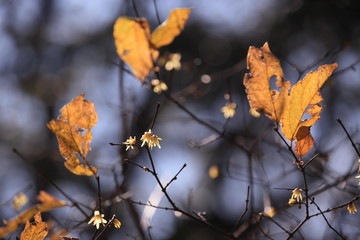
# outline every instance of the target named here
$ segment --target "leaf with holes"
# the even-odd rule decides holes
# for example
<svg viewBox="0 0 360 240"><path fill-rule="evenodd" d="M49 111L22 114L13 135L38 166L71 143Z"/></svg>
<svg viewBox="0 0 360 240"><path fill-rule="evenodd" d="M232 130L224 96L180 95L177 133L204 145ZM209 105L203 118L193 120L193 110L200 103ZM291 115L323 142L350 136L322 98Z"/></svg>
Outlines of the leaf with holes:
<svg viewBox="0 0 360 240"><path fill-rule="evenodd" d="M249 103L252 110L258 112L263 112L270 119L279 122L284 108L286 99L288 94L287 93L291 87L291 83L285 80L282 68L279 61L271 52L267 42L260 48L252 47L254 46L249 47L247 58L247 67L250 71L250 73L245 74L243 82L245 87ZM275 85L282 90L279 91L271 89L270 80L274 75L276 79Z"/></svg>
<svg viewBox="0 0 360 240"><path fill-rule="evenodd" d="M64 157L66 161L64 164L67 169L73 173L79 175L92 175L96 173L97 169L89 164L86 159L88 153L91 149L90 144L92 137L91 128L94 127L98 119L94 104L90 101L84 99L84 94L81 95L72 100L69 104L67 104L60 110L61 114L56 120L52 120L46 125L56 136L58 140L60 153ZM78 157L79 155L84 162L84 164L80 162Z"/></svg>
<svg viewBox="0 0 360 240"><path fill-rule="evenodd" d="M43 240L46 236L48 232L47 225L47 223L46 222L42 222L42 220L40 212L38 212L34 217L34 222L31 222L27 221L24 229L21 233L20 238L20 240Z"/></svg>

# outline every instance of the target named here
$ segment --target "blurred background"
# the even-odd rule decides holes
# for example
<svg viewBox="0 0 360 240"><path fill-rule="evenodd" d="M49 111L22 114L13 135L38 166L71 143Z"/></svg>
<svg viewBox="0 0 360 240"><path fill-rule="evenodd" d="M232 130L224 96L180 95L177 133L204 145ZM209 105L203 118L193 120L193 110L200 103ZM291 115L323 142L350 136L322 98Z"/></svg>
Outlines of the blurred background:
<svg viewBox="0 0 360 240"><path fill-rule="evenodd" d="M320 154L307 168L310 193L321 190L314 198L322 210L337 206L359 195L358 182L353 176L358 167L356 153L335 118L341 118L355 142L359 143L360 91L360 2L353 0L326 0L316 1L294 0L199 0L195 1L187 0L0 0L0 218L8 220L36 202L36 197L40 190L44 190L65 201L65 197L37 173L42 173L77 201L87 206L84 210L91 216L96 206L96 183L94 178L74 175L65 169L56 138L46 127L46 123L58 116L61 107L82 93L95 104L99 120L93 131L92 149L87 159L99 169L104 212L108 220L114 213L122 223L121 229L109 229L99 239L225 239L222 235L172 211L132 204L129 200L169 207L153 176L132 164L124 164L126 159L150 167L146 152L140 148L125 152L123 146L111 146L108 142L121 143L131 135L138 138L149 129L158 101L161 105L153 130L161 139L161 150L156 148L152 152L160 179L166 184L186 164L184 168L168 189L169 194L180 208L198 215L222 229L229 232L242 225L240 239L286 239L288 234L271 221L254 217L270 207L277 209L274 219L290 232L305 215L305 208L286 207L293 188L304 188L302 176L278 135L273 130L275 124L263 116L257 118L251 117L242 81L246 68L246 56L249 45L260 47L267 41L273 53L280 59L287 79L294 83L322 64L337 62L340 66L322 89L325 107L319 120L312 129L316 147L303 159L308 160L316 153ZM147 83L143 85L126 71L130 67L122 64L116 53L112 32L115 20L120 16L145 17L154 30L159 24L157 14L163 22L172 8L193 8L185 29L173 43L160 49L162 54L181 53L181 70L169 71L161 67L160 76L169 86L169 93L198 118L225 133L227 137L251 150L250 154L220 137L161 94L154 93ZM65 228L71 233L67 236L91 240L95 229L87 224L88 220L73 207L65 207L46 213L43 218L55 220L57 228ZM344 206L326 215L331 225L349 239L360 239L359 216L349 214ZM322 217L318 216L310 220L294 235L294 239L334 239L338 237L327 225ZM235 117L226 122L221 110L230 97L237 105ZM18 192L25 192L30 202L19 210L13 210L11 200ZM249 198L248 210L237 226L237 221L245 210L247 197ZM20 234L21 228L3 239L13 239ZM318 213L316 206L311 206L311 213ZM13 153L15 147L25 158Z"/></svg>

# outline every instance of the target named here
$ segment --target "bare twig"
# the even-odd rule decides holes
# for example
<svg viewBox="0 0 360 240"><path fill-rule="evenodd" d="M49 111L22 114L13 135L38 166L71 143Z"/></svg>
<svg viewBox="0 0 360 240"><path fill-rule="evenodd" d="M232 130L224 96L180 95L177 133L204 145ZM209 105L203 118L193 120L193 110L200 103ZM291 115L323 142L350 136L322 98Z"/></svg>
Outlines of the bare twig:
<svg viewBox="0 0 360 240"><path fill-rule="evenodd" d="M337 120L337 121L341 126L349 139L351 143L359 158L360 158L360 152L357 148L355 144L347 130L340 118L339 118L335 120Z"/></svg>
<svg viewBox="0 0 360 240"><path fill-rule="evenodd" d="M234 236L237 236L235 232L238 227L240 224L243 218L247 212L248 210L249 199L250 191L250 186L248 186L247 191L247 196L245 202L245 208L243 212L237 221L235 225L233 230Z"/></svg>
<svg viewBox="0 0 360 240"><path fill-rule="evenodd" d="M57 189L63 196L71 202L73 206L79 210L86 218L90 218L90 217L79 205L76 201L67 194L54 182L44 174L38 170L39 169L34 168L36 172L40 177L44 179ZM28 163L31 162L27 160L17 149L13 148L13 152L23 160Z"/></svg>
<svg viewBox="0 0 360 240"><path fill-rule="evenodd" d="M154 4L155 11L157 20L159 25L161 24L161 22L158 9L157 2L156 0L153 0Z"/></svg>
<svg viewBox="0 0 360 240"><path fill-rule="evenodd" d="M165 189L167 189L170 184L174 181L177 180L177 177L187 165L185 163L182 167L176 174L168 183L164 188Z"/></svg>
<svg viewBox="0 0 360 240"><path fill-rule="evenodd" d="M311 203L315 205L322 216L330 229L332 229L341 239L345 239L344 236L343 236L334 228L332 226L327 219L323 212L318 205L314 200L314 198L310 198Z"/></svg>

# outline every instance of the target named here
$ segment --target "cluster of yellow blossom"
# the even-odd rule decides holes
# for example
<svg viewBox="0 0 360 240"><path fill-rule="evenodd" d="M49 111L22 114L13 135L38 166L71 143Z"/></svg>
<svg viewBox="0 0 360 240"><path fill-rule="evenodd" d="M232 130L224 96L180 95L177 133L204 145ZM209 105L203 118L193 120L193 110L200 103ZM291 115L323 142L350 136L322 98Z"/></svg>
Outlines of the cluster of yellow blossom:
<svg viewBox="0 0 360 240"><path fill-rule="evenodd" d="M104 214L101 214L99 210L95 210L94 212L94 216L92 217L88 223L89 224L93 224L93 226L96 226L96 229L99 229L100 225L106 226L104 225L108 222L105 218L104 220ZM121 223L118 219L114 219L114 217L111 222L114 226L115 228L119 228L121 227Z"/></svg>
<svg viewBox="0 0 360 240"><path fill-rule="evenodd" d="M21 192L17 194L13 197L12 202L13 208L16 210L18 210L29 201L27 196L22 192Z"/></svg>
<svg viewBox="0 0 360 240"><path fill-rule="evenodd" d="M180 63L181 58L181 54L179 53L169 53L164 55L166 56L162 56L164 57L159 58L159 65L164 66L164 67L167 71L176 70L180 70L181 68L181 61Z"/></svg>
<svg viewBox="0 0 360 240"><path fill-rule="evenodd" d="M302 189L296 188L295 188L292 193L291 197L288 202L289 205L294 205L292 204L298 203L302 201Z"/></svg>
<svg viewBox="0 0 360 240"><path fill-rule="evenodd" d="M224 106L221 109L222 113L223 111L224 117L224 118L229 119L227 118L232 118L235 114L235 110L237 106L234 102L230 102L228 103Z"/></svg>
<svg viewBox="0 0 360 240"><path fill-rule="evenodd" d="M162 92L167 90L168 88L166 84L166 83L163 82L158 79L153 79L151 82L151 83L153 86L153 91L156 93L160 94Z"/></svg>
<svg viewBox="0 0 360 240"><path fill-rule="evenodd" d="M354 203L352 201L349 205L348 203L347 209L350 214L355 214L357 211L357 209Z"/></svg>
<svg viewBox="0 0 360 240"><path fill-rule="evenodd" d="M140 140L142 141L141 147L143 147L145 144L151 149L156 146L161 149L161 147L159 141L163 139L157 136L158 135L153 134L151 129L148 130L148 131L143 134ZM134 149L134 145L136 145L137 144L136 137L131 137L130 135L130 138L126 140L123 144L126 145L126 151L130 149Z"/></svg>

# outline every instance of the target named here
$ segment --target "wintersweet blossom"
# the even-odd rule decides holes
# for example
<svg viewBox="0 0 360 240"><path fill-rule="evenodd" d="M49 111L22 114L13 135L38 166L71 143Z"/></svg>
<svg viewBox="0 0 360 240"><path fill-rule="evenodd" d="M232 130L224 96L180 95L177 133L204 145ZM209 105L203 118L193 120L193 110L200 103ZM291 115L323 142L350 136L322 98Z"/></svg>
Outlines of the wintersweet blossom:
<svg viewBox="0 0 360 240"><path fill-rule="evenodd" d="M160 140L162 140L162 138L161 138L156 135L152 134L152 130L150 128L148 131L143 134L140 140L142 141L141 147L143 147L145 144L145 142L150 149L151 149L155 146L158 146L160 150L161 148L159 141Z"/></svg>
<svg viewBox="0 0 360 240"><path fill-rule="evenodd" d="M100 214L100 211L96 210L94 212L94 216L92 217L88 223L88 224L92 224L91 223L95 226L96 224L96 227L98 230L101 223L103 226L107 223L107 220L103 218L104 216L104 214Z"/></svg>
<svg viewBox="0 0 360 240"><path fill-rule="evenodd" d="M136 135L135 137L131 137L130 135L129 139L128 139L124 142L123 143L125 146L126 144L126 151L130 149L130 148L133 149L134 149L133 144L134 146L137 142L136 139Z"/></svg>
<svg viewBox="0 0 360 240"><path fill-rule="evenodd" d="M115 228L120 228L122 224L121 223L118 219L114 219L113 222L112 222Z"/></svg>
<svg viewBox="0 0 360 240"><path fill-rule="evenodd" d="M221 108L222 113L223 111L224 117L224 118L229 119L227 118L232 118L235 114L235 108L238 106L233 102L229 102L231 103L228 103L224 106Z"/></svg>
<svg viewBox="0 0 360 240"><path fill-rule="evenodd" d="M250 108L249 112L251 115L252 116L256 118L258 118L262 115L254 108Z"/></svg>
<svg viewBox="0 0 360 240"><path fill-rule="evenodd" d="M292 193L291 199L296 199L297 203L298 202L302 201L302 189L296 188L295 188Z"/></svg>
<svg viewBox="0 0 360 240"><path fill-rule="evenodd" d="M354 203L352 201L349 205L348 203L347 209L350 214L355 214L357 211L357 209Z"/></svg>
<svg viewBox="0 0 360 240"><path fill-rule="evenodd" d="M264 209L264 212L267 216L272 217L276 214L276 209L274 207L270 206L266 206Z"/></svg>
<svg viewBox="0 0 360 240"><path fill-rule="evenodd" d="M153 79L151 82L152 85L154 86L153 91L156 93L160 94L162 92L167 90L168 88L166 84L166 83L163 82L158 79Z"/></svg>
<svg viewBox="0 0 360 240"><path fill-rule="evenodd" d="M16 210L18 210L27 203L28 203L29 200L27 196L22 192L19 193L13 197L12 202L13 208Z"/></svg>
<svg viewBox="0 0 360 240"><path fill-rule="evenodd" d="M293 205L297 203L296 199L290 198L288 202L288 205Z"/></svg>
<svg viewBox="0 0 360 240"><path fill-rule="evenodd" d="M169 54L168 59L165 64L165 68L167 71L176 70L180 70L181 68L181 61L180 63L181 58L181 54L179 53L175 53L173 54Z"/></svg>

